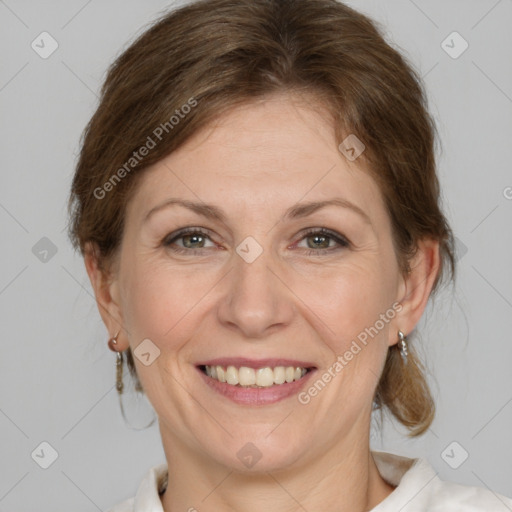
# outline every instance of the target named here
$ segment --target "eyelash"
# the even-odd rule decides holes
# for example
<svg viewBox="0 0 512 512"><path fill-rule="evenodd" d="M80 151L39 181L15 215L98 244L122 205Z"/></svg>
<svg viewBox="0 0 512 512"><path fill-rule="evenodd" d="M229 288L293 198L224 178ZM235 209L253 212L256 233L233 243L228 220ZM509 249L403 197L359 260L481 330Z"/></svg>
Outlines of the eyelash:
<svg viewBox="0 0 512 512"><path fill-rule="evenodd" d="M310 256L328 253L350 247L350 242L344 237L324 228L310 228L301 235L300 241L310 236L317 235L328 237L338 243L339 247L332 247L325 249L306 249L306 255ZM185 228L175 233L166 236L162 241L162 245L179 254L185 254L194 255L203 250L205 248L191 249L171 246L177 240L191 234L199 234L210 239L209 233L201 228L192 228Z"/></svg>

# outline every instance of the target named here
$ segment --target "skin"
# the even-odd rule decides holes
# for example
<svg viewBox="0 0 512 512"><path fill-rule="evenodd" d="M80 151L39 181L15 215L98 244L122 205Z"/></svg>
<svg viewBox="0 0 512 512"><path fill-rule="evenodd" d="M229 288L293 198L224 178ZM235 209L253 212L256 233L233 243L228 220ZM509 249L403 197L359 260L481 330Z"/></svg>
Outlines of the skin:
<svg viewBox="0 0 512 512"><path fill-rule="evenodd" d="M202 511L325 510L360 512L373 508L394 490L381 478L368 448L372 401L389 346L397 344L397 330L410 334L422 315L439 268L439 244L434 240L422 240L407 277L400 272L392 242L390 220L377 184L362 168L362 158L351 163L338 149L328 115L309 98L280 94L234 109L211 126L195 134L185 145L147 170L127 208L122 245L110 275L102 274L90 249L84 259L102 317L111 337L120 329L118 349L136 348L147 337L160 349L160 356L148 367L135 358L139 378L157 414L169 471L169 486L161 501L166 512L195 508ZM194 364L215 357L285 357L314 362L320 376L350 347L352 341L398 301L402 308L309 404L300 404L296 395L277 403L258 407L236 404L211 390L202 380ZM347 199L367 214L369 222L351 209L329 206L303 218L285 219L284 211L295 204L337 197ZM226 223L208 219L180 206L162 209L143 222L148 211L172 197L213 204L225 211ZM236 246L251 235L264 250L256 260L249 264L236 253ZM209 234L202 238L177 239L167 248L161 240L187 226L204 228ZM348 239L348 247L341 246L332 238L320 239L302 234L306 228L324 227ZM255 445L263 457L249 469L236 456L248 441ZM170 250L173 246L190 252L179 254Z"/></svg>

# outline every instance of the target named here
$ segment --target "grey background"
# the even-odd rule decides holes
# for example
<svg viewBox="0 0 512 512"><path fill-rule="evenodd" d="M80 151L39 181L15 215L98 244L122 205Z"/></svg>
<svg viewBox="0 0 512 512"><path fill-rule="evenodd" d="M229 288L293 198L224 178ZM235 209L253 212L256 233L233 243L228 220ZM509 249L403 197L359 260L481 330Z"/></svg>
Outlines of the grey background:
<svg viewBox="0 0 512 512"><path fill-rule="evenodd" d="M114 354L107 349L107 334L99 316L82 260L74 254L66 237L66 202L81 134L97 103L97 95L109 63L171 3L164 1L48 1L0 0L0 32L3 62L0 68L1 148L0 226L2 241L0 276L1 345L0 378L0 511L102 511L134 494L145 472L164 458L156 422L146 430L137 430L154 417L147 401L126 400L125 407L132 429L122 419L114 383ZM390 42L405 53L424 76L432 111L437 121L444 149L438 161L447 215L459 240L459 276L455 289L445 288L420 322L421 340L438 409L433 427L420 439L406 440L403 429L386 421L382 435L373 433L372 447L415 457L426 457L445 480L486 487L512 497L512 342L512 288L510 223L512 212L512 30L512 1L366 0L347 2L382 23ZM42 59L30 46L42 31L48 31L60 46L48 59ZM469 48L455 60L440 45L455 30L469 43ZM41 443L48 442L59 456L47 470L38 465L51 454ZM455 470L447 463L461 460L465 449L470 457Z"/></svg>

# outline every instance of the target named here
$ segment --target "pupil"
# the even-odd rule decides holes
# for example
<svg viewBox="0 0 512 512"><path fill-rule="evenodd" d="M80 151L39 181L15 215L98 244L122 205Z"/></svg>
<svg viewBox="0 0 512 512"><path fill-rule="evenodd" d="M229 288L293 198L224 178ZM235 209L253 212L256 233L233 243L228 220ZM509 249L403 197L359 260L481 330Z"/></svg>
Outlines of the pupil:
<svg viewBox="0 0 512 512"><path fill-rule="evenodd" d="M192 238L192 243L193 243L198 240L196 239L200 239L204 238L200 235L199 236L195 235L187 235L183 238L186 240L190 241ZM187 245L186 243L185 245Z"/></svg>
<svg viewBox="0 0 512 512"><path fill-rule="evenodd" d="M318 240L322 241L323 239L324 243L328 237L327 237L323 235L314 235L313 238L315 244L318 243ZM325 246L325 243L322 245ZM321 241L320 244L322 243Z"/></svg>

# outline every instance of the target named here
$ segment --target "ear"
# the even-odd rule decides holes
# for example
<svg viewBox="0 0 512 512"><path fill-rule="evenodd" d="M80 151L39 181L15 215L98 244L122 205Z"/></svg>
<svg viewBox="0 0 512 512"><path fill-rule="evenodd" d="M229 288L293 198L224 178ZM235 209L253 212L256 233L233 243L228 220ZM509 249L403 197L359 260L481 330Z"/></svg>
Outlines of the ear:
<svg viewBox="0 0 512 512"><path fill-rule="evenodd" d="M116 343L120 350L124 350L128 348L129 344L123 331L123 318L119 300L119 285L116 275L101 268L99 262L99 251L96 245L89 242L85 245L84 256L84 261L87 273L93 288L98 309L104 323L109 333L109 337L114 337L119 331L119 336Z"/></svg>
<svg viewBox="0 0 512 512"><path fill-rule="evenodd" d="M410 264L410 272L400 280L398 300L403 308L397 313L395 326L406 335L410 334L419 321L425 309L431 292L440 268L439 241L428 238L424 239L419 242L417 251ZM395 333L391 333L389 346L397 342L398 338Z"/></svg>

